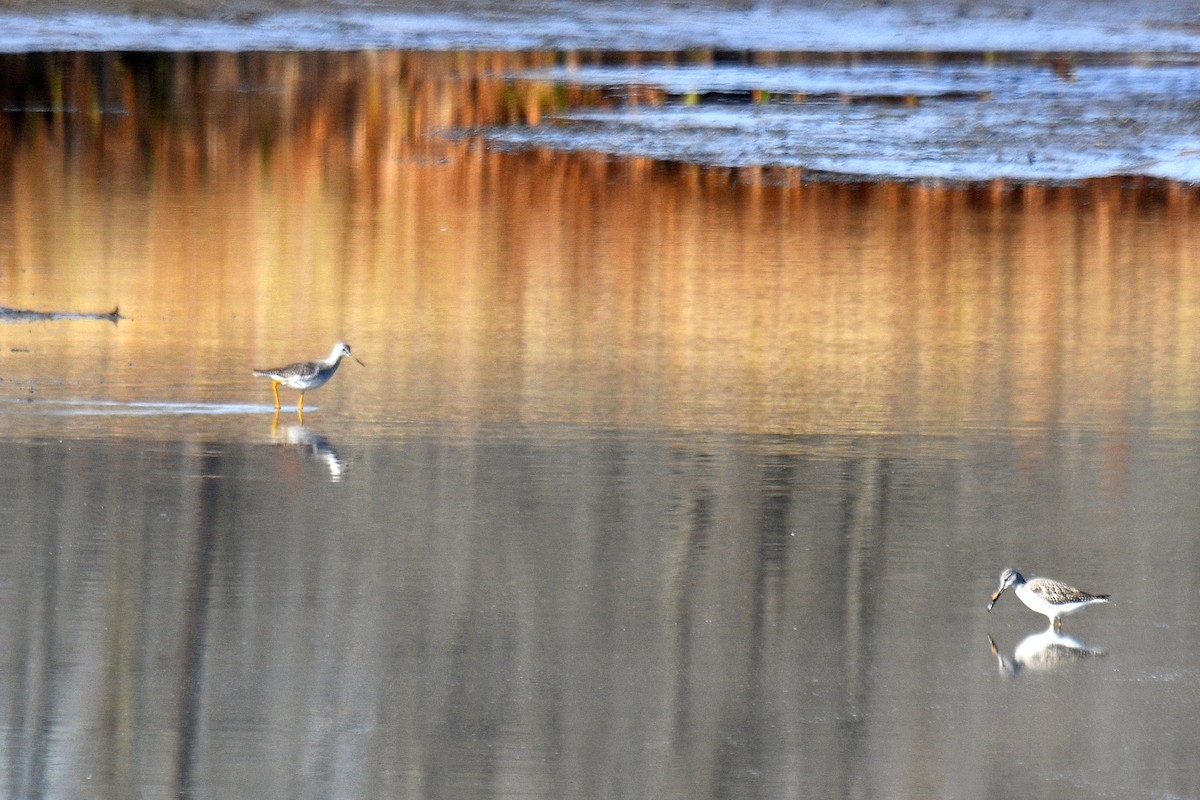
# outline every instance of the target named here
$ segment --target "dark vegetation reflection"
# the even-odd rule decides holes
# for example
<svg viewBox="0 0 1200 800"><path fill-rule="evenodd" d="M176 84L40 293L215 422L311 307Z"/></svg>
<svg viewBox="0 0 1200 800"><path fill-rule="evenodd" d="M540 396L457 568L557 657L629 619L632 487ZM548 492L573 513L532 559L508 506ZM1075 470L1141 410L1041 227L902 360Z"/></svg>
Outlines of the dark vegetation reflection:
<svg viewBox="0 0 1200 800"><path fill-rule="evenodd" d="M345 327L373 337L366 351L386 360L384 372L324 388L322 397L354 391L356 413L379 421L395 403L413 418L583 421L786 433L904 431L914 425L1078 423L1108 425L1145 411L1156 424L1179 425L1197 411L1197 353L1190 347L1193 253L1199 250L1196 193L1183 184L1120 178L1070 186L832 184L807 182L798 169L719 169L581 154L492 152L474 138L441 135L509 123L535 123L554 108L608 102L602 89L505 77L562 58L552 53L372 53L3 55L0 169L6 179L1 232L11 291L53 308L118 305L139 324L120 323L121 352L82 352L114 339L77 335L64 355L148 366L147 352L190 361L191 381L170 387L228 402L234 389L227 363L280 358L314 331ZM13 359L8 379L35 389L52 353ZM191 338L170 338L152 324L169 310L196 322ZM108 380L108 391L142 401L147 389ZM1155 392L1140 406L1131 391L1146 384Z"/></svg>

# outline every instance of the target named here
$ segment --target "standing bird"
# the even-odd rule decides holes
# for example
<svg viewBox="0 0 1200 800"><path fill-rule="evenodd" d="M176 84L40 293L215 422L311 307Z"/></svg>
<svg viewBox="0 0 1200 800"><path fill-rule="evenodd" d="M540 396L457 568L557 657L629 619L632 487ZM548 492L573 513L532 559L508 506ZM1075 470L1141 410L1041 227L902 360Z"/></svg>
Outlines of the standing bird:
<svg viewBox="0 0 1200 800"><path fill-rule="evenodd" d="M1093 603L1107 603L1109 594L1100 595L1088 593L1056 580L1048 578L1036 577L1027 581L1020 573L1011 568L1006 568L1001 574L999 587L993 595L987 608L989 612L1005 590L1014 586L1017 597L1030 609L1049 618L1053 630L1061 630L1061 618Z"/></svg>
<svg viewBox="0 0 1200 800"><path fill-rule="evenodd" d="M258 370L253 370L254 375L272 379L276 411L280 410L279 385L283 385L301 392L298 405L298 413L302 417L305 391L322 386L333 376L343 358L350 357L361 365L366 367L352 352L350 346L342 341L334 345L329 356L322 360L298 362L277 368Z"/></svg>

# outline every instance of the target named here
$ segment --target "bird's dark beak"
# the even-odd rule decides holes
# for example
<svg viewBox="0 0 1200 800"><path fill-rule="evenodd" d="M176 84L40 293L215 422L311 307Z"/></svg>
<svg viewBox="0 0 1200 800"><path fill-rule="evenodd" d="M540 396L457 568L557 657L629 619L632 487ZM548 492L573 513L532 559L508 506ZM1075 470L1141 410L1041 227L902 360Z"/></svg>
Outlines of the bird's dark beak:
<svg viewBox="0 0 1200 800"><path fill-rule="evenodd" d="M358 356L351 355L351 358L362 366L365 367L365 365L361 360L356 357Z"/></svg>

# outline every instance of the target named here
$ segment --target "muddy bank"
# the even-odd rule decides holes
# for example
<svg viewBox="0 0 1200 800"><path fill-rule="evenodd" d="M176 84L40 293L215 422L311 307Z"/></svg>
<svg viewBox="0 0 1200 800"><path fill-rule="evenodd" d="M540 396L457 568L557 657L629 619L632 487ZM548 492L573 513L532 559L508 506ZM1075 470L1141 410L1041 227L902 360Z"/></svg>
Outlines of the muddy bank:
<svg viewBox="0 0 1200 800"><path fill-rule="evenodd" d="M572 108L537 125L492 127L482 133L492 147L546 148L726 167L796 168L812 179L1062 182L1117 176L1151 177L1189 183L1200 182L1200 72L1194 63L1124 59L1111 64L1071 58L920 59L876 56L856 59L779 58L771 64L732 62L575 66L514 75L517 80L550 82L561 87L596 86L608 92L604 105Z"/></svg>
<svg viewBox="0 0 1200 800"><path fill-rule="evenodd" d="M1115 2L836 2L798 9L773 3L579 2L466 2L461 0L415 5L395 1L364 4L266 0L212 4L195 0L79 2L75 0L11 0L0 5L5 18L0 48L9 52L49 50L94 50L453 49L539 49L678 50L706 48L775 51L939 52L1028 51L1111 53L1200 53L1200 10L1193 4L1169 0L1131 5Z"/></svg>

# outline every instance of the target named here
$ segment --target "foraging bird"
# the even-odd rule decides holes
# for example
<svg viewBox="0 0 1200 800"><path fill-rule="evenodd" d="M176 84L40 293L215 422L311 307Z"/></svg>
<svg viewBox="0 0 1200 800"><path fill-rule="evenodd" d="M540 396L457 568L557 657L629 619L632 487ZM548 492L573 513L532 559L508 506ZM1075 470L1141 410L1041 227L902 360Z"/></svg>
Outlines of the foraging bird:
<svg viewBox="0 0 1200 800"><path fill-rule="evenodd" d="M1037 577L1027 581L1020 573L1013 569L1007 567L1001 574L999 587L993 595L987 608L989 612L1004 591L1010 587L1015 587L1016 596L1030 609L1049 618L1054 631L1061 628L1061 618L1093 603L1107 603L1109 595L1088 593L1054 579Z"/></svg>
<svg viewBox="0 0 1200 800"><path fill-rule="evenodd" d="M339 342L334 345L329 357L321 360L298 362L274 369L253 370L254 375L272 379L276 411L280 408L279 384L301 392L298 404L298 414L303 415L304 394L307 390L317 388L325 384L337 370L342 358L349 357L365 367L362 361L354 356L349 345L343 342Z"/></svg>

